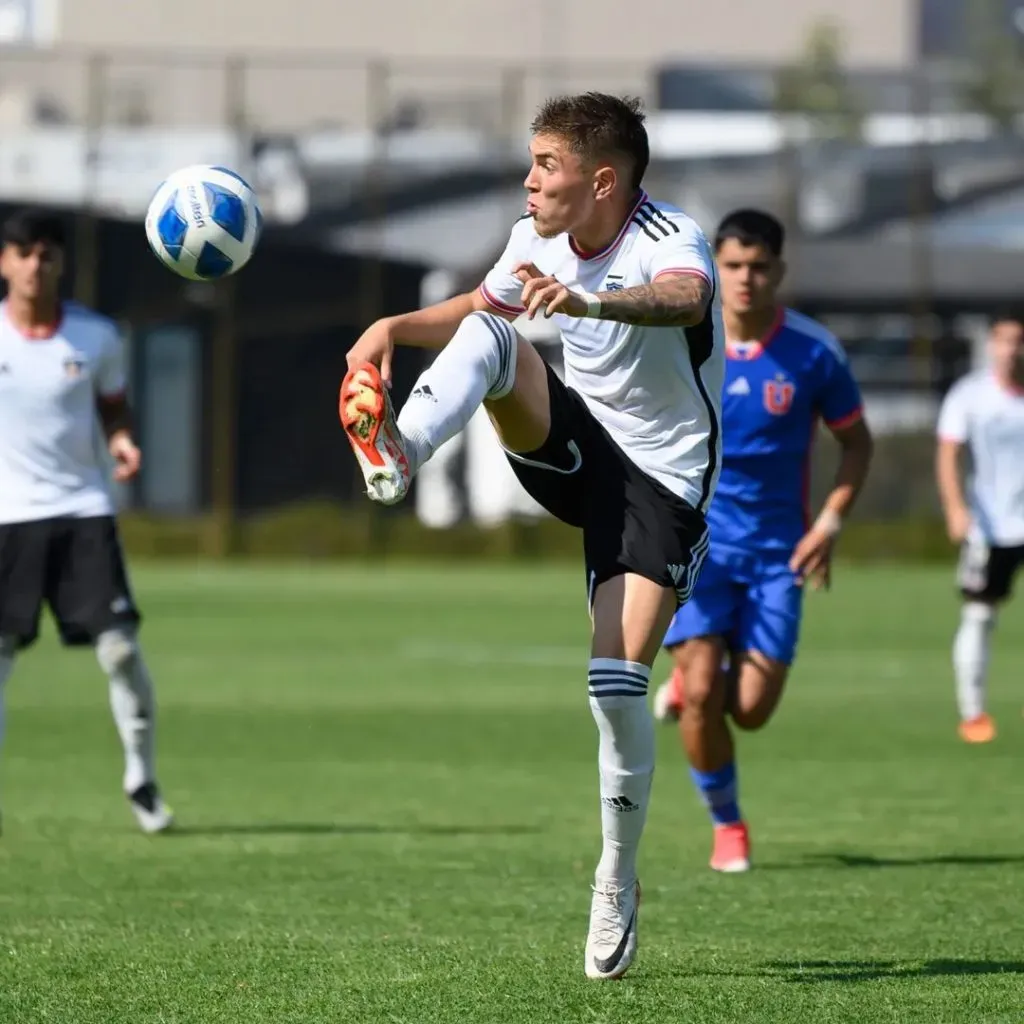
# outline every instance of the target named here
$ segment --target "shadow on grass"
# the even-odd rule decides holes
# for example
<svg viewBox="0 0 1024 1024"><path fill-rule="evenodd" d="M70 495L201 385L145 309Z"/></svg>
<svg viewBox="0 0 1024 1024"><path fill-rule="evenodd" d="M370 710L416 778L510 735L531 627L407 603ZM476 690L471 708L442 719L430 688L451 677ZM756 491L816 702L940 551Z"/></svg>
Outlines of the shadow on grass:
<svg viewBox="0 0 1024 1024"><path fill-rule="evenodd" d="M778 871L783 870L805 870L809 868L914 868L932 866L952 866L973 867L1024 864L1024 854L948 854L914 857L889 857L839 852L806 854L798 861L757 864L756 870Z"/></svg>
<svg viewBox="0 0 1024 1024"><path fill-rule="evenodd" d="M885 961L875 960L853 961L846 960L770 961L763 965L767 975L780 976L788 982L807 984L868 981L896 978L917 979L931 977L955 977L1002 974L1019 975L1024 973L1024 961L1004 961L933 959L921 961Z"/></svg>
<svg viewBox="0 0 1024 1024"><path fill-rule="evenodd" d="M177 825L165 834L169 837L250 836L356 836L363 835L450 836L508 836L536 834L543 830L537 826L525 825L433 825L429 824L383 825L360 823L312 823L267 822L263 823L237 823L201 825Z"/></svg>

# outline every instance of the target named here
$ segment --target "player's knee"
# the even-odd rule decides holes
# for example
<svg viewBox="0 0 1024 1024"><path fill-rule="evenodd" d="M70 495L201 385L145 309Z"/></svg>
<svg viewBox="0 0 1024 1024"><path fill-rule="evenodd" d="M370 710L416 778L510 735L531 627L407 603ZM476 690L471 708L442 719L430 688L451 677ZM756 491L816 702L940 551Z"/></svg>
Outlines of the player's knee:
<svg viewBox="0 0 1024 1024"><path fill-rule="evenodd" d="M95 646L97 659L103 671L108 675L122 673L129 669L139 654L136 633L129 629L113 629L104 632L97 638Z"/></svg>
<svg viewBox="0 0 1024 1024"><path fill-rule="evenodd" d="M745 731L756 731L764 727L773 716L780 702L788 673L788 666L783 662L757 655L748 654L741 665L737 681L730 703L729 716L737 727Z"/></svg>
<svg viewBox="0 0 1024 1024"><path fill-rule="evenodd" d="M722 689L723 680L717 670L699 663L692 663L683 673L683 683L685 696L684 713L691 722L720 717L724 714L724 703Z"/></svg>
<svg viewBox="0 0 1024 1024"><path fill-rule="evenodd" d="M763 702L754 702L749 706L736 706L731 710L730 718L737 727L745 731L756 731L761 729L766 725L773 715L777 704L773 702L761 701Z"/></svg>
<svg viewBox="0 0 1024 1024"><path fill-rule="evenodd" d="M488 386L486 397L490 402L510 395L516 380L519 345L519 336L506 319L493 313L485 311L475 311L462 321L453 342L466 338L466 343L479 352L484 361Z"/></svg>

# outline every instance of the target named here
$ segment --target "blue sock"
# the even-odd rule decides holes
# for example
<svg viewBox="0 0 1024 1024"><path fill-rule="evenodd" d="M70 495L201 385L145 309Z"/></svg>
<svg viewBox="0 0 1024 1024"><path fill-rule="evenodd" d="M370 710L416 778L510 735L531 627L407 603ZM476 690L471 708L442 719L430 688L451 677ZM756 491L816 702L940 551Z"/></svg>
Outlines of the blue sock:
<svg viewBox="0 0 1024 1024"><path fill-rule="evenodd" d="M704 772L690 767L691 777L709 811L713 822L716 826L736 823L742 821L738 804L738 787L735 763L730 763L714 772Z"/></svg>

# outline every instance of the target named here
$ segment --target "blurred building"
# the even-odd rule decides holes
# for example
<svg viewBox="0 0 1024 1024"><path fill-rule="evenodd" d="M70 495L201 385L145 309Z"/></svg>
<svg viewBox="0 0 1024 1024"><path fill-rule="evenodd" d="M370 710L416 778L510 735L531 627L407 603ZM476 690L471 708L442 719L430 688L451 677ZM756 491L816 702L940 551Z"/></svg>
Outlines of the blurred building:
<svg viewBox="0 0 1024 1024"><path fill-rule="evenodd" d="M832 0L789 0L782 4L736 0L726 5L697 0L649 0L640 15L613 0L524 0L513 9L497 0L452 0L426 8L417 0L387 0L358 6L314 0L175 0L88 0L0 0L0 43L60 48L68 52L58 61L6 54L3 86L18 79L29 101L82 120L89 100L83 81L89 72L72 53L100 49L117 51L105 100L108 117L131 122L200 125L218 123L234 101L215 65L223 51L245 56L252 63L241 87L248 116L262 130L291 130L326 124L360 128L375 123L383 110L411 119L421 116L464 123L473 111L485 123L508 104L508 89L517 89L515 117L524 115L546 92L581 87L650 93L651 68L676 61L712 64L791 60L800 53L811 28L824 21L836 24L853 67L903 68L914 62L917 44L914 0L866 0L841 7ZM533 65L524 83L516 67Z"/></svg>

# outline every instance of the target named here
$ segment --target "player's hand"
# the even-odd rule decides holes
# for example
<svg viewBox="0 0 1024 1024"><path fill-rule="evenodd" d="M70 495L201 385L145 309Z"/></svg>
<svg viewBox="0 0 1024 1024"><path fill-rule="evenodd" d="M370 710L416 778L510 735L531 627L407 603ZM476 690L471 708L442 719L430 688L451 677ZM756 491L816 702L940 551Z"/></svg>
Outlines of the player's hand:
<svg viewBox="0 0 1024 1024"><path fill-rule="evenodd" d="M812 527L801 539L797 545L790 560L789 567L796 577L798 585L803 585L809 581L814 590L829 589L831 581L831 561L834 544L834 537L823 530Z"/></svg>
<svg viewBox="0 0 1024 1024"><path fill-rule="evenodd" d="M971 516L969 510L963 506L957 506L946 510L946 528L950 540L957 545L964 543L969 533L971 525Z"/></svg>
<svg viewBox="0 0 1024 1024"><path fill-rule="evenodd" d="M138 472L141 466L141 452L128 432L123 430L117 432L111 436L108 442L108 450L115 463L113 473L114 479L118 482L125 482L131 480Z"/></svg>
<svg viewBox="0 0 1024 1024"><path fill-rule="evenodd" d="M512 272L523 284L521 302L526 308L526 315L531 320L542 310L546 318L557 312L576 318L587 316L587 302L571 291L554 277L544 274L532 263L519 263Z"/></svg>
<svg viewBox="0 0 1024 1024"><path fill-rule="evenodd" d="M368 362L379 367L382 379L390 388L391 380L391 367L394 348L394 343L389 322L383 319L375 322L363 333L347 354L347 365L350 370L357 366Z"/></svg>

